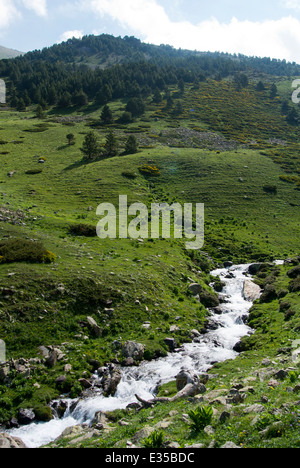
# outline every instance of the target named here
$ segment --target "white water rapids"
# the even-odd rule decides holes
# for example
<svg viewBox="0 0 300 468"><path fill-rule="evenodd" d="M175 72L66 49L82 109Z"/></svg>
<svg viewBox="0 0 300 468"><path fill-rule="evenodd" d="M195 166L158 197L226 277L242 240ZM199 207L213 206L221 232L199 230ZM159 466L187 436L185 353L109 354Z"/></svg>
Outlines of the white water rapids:
<svg viewBox="0 0 300 468"><path fill-rule="evenodd" d="M101 395L80 401L72 413L69 408L62 419L55 419L46 423L35 423L9 431L11 435L21 438L28 448L38 448L51 442L61 435L66 428L80 424L91 422L98 411L107 411L126 408L128 404L136 402L135 393L147 400L153 397L157 385L173 380L183 367L200 373L206 372L214 363L236 358L237 354L233 349L235 345L242 337L252 333L251 329L244 323L244 317L248 315L252 304L243 298L243 290L245 279L250 278L247 274L249 265L241 265L212 272L213 277L219 275L221 279L226 285L220 295L224 297L225 302L221 304L218 314L213 313L211 318L218 326L217 330L212 330L192 343L184 345L179 352L170 354L166 357L150 362L144 362L138 367L122 368L122 379L119 385L115 396L106 398Z"/></svg>

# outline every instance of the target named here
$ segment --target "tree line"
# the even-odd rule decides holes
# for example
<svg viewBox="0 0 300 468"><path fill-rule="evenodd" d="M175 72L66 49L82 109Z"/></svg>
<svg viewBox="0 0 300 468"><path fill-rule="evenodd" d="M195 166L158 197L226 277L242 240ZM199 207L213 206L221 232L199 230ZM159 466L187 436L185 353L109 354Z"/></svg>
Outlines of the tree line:
<svg viewBox="0 0 300 468"><path fill-rule="evenodd" d="M199 83L210 77L220 79L242 73L246 74L253 69L261 72L286 76L300 74L300 66L277 60L253 58L216 53L202 53L175 49L169 46L155 46L143 43L137 39L126 37L122 39L107 35L100 36L86 36L81 40L75 39L38 51L29 52L23 56L12 59L0 61L0 77L6 79L8 100L11 106L21 110L32 104L39 105L43 110L49 105L64 109L74 106L86 106L90 101L100 107L113 100L123 98L129 99L139 96L146 97L175 85L183 86L187 83ZM99 64L104 63L111 54L119 57L119 63L108 68L91 68L88 64L90 56L96 58Z"/></svg>

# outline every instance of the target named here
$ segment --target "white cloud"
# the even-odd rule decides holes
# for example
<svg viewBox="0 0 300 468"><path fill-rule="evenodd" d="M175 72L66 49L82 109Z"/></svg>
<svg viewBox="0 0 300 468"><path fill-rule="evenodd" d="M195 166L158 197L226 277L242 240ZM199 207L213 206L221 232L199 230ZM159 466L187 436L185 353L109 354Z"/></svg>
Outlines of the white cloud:
<svg viewBox="0 0 300 468"><path fill-rule="evenodd" d="M75 38L80 39L82 38L84 34L83 31L79 30L71 30L63 33L60 37L58 41L58 43L67 41L69 39Z"/></svg>
<svg viewBox="0 0 300 468"><path fill-rule="evenodd" d="M85 9L89 9L103 18L107 16L116 21L125 28L145 41L156 44L169 44L174 46L193 50L210 51L222 51L232 53L240 53L253 56L267 56L300 62L300 21L292 16L288 16L277 20L249 21L241 21L233 17L229 23L222 23L214 18L203 21L198 24L194 24L188 21L181 21L173 22L168 16L164 8L155 0L82 0L81 4ZM300 5L300 0L284 0L291 5Z"/></svg>
<svg viewBox="0 0 300 468"><path fill-rule="evenodd" d="M32 10L39 16L43 17L47 16L47 0L22 0L22 2L27 9Z"/></svg>
<svg viewBox="0 0 300 468"><path fill-rule="evenodd" d="M3 29L7 27L12 23L15 18L20 16L19 12L18 11L15 6L15 4L13 0L0 0L0 28Z"/></svg>
<svg viewBox="0 0 300 468"><path fill-rule="evenodd" d="M18 7L18 3L27 9L32 10L39 16L43 17L47 16L47 0L0 0L0 30L9 27L15 20L20 19L22 15Z"/></svg>
<svg viewBox="0 0 300 468"><path fill-rule="evenodd" d="M298 0L282 0L282 5L285 7L289 9L300 10L300 1Z"/></svg>

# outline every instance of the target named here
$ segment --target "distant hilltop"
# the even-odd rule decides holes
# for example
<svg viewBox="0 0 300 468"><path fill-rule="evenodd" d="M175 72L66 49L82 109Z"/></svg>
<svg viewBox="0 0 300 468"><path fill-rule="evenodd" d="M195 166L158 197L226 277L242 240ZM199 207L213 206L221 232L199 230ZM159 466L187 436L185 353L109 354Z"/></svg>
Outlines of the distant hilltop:
<svg viewBox="0 0 300 468"><path fill-rule="evenodd" d="M0 46L0 59L5 59L14 58L18 56L23 55L23 52L18 51L11 49L6 48L2 46Z"/></svg>

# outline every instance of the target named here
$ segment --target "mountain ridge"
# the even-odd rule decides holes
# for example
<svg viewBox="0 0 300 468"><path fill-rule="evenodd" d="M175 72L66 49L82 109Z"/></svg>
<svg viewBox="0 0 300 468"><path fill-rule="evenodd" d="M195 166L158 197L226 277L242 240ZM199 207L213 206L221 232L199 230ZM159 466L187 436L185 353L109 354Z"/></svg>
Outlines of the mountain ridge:
<svg viewBox="0 0 300 468"><path fill-rule="evenodd" d="M19 57L17 56L23 55L23 52L18 51L13 49L7 48L3 46L0 45L0 60L14 58Z"/></svg>

